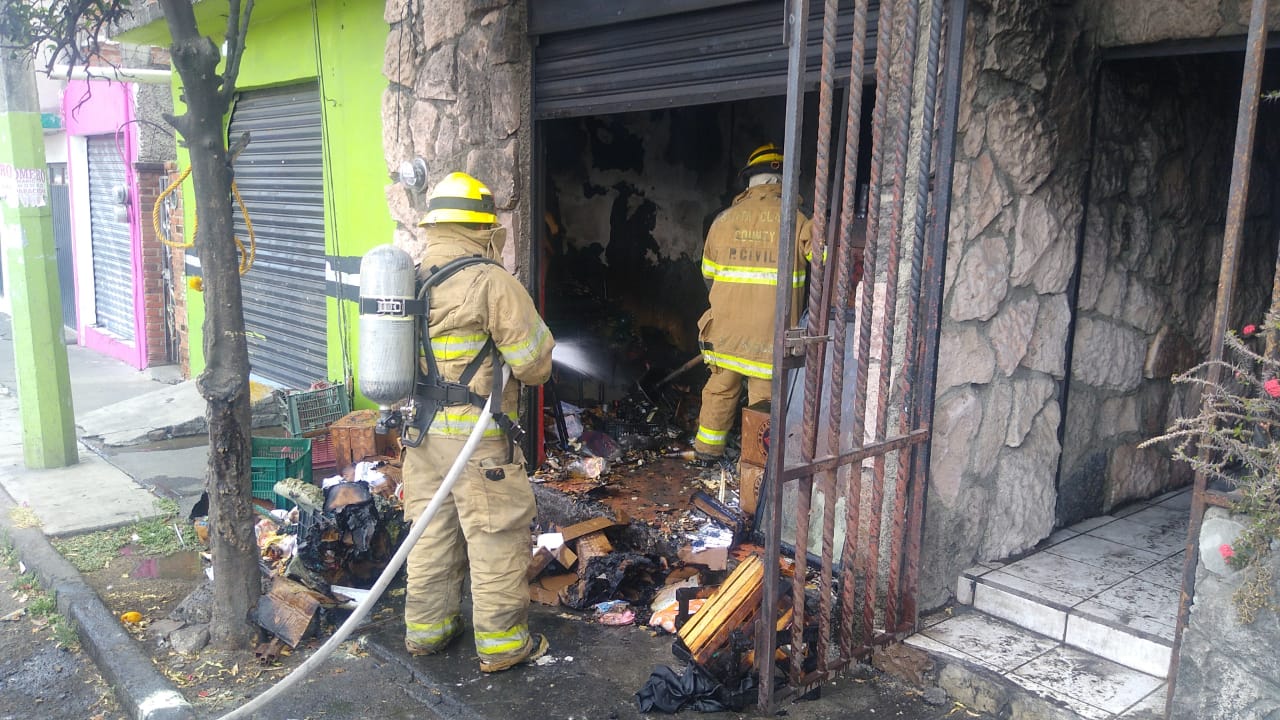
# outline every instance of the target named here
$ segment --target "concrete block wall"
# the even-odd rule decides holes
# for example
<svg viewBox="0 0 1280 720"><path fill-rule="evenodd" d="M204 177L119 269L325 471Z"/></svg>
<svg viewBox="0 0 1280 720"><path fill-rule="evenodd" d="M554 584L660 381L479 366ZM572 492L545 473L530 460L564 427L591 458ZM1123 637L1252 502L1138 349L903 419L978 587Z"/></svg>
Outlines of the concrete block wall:
<svg viewBox="0 0 1280 720"><path fill-rule="evenodd" d="M140 216L141 255L138 260L142 265L142 286L139 290L143 296L143 327L139 329L145 334L147 351L146 364L150 366L169 363L165 326L164 278L165 247L155 232L151 215L155 203L162 189L161 183L168 177L164 164L138 162L134 165L137 181Z"/></svg>

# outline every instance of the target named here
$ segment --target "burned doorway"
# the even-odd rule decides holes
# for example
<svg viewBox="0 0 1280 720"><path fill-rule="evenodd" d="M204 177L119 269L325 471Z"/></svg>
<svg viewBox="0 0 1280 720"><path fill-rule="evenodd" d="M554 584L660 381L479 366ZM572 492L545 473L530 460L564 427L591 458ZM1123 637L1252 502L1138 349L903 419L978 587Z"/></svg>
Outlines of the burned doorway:
<svg viewBox="0 0 1280 720"><path fill-rule="evenodd" d="M580 367L557 366L556 396L626 449L637 443L668 458L644 477L651 494L638 494L642 520L649 510L657 520L664 504L687 504L689 480L699 473L684 466L696 427L702 387L709 373L699 360L698 321L708 307L708 290L701 269L703 243L711 223L746 187L738 172L753 149L766 142L781 142L785 98L767 97L728 102L540 121L542 237L536 252L544 314L561 350L570 348L583 360ZM802 187L813 188L816 131L808 126L801 151ZM739 433L730 433L728 458L737 459ZM810 126L816 117L817 95L806 96ZM813 197L807 192L801 199L801 211L811 216ZM737 479L729 472L727 493L733 502ZM656 385L682 367L689 369L666 384Z"/></svg>
<svg viewBox="0 0 1280 720"><path fill-rule="evenodd" d="M544 313L561 349L581 349L589 371L577 372L558 364L556 390L560 400L612 414L596 424L632 436L635 429L660 451L689 449L707 371L698 360L697 322L709 304L700 266L708 226L745 186L737 174L750 151L767 142L783 143L787 59L781 9L774 1L680 3L678 9L641 2L622 2L607 7L575 0L531 0L528 29L536 39L533 72L535 238L529 261ZM667 386L664 421L654 428L648 404L631 402L656 381L690 362L693 368ZM813 188L817 97L811 91L806 101L801 187ZM850 1L839 8L836 76L848 79L854 6ZM687 505L689 468L671 468L679 503ZM816 87L820 42L809 43L810 88ZM813 38L820 38L822 7L809 10ZM814 199L807 191L800 204L809 213ZM874 2L868 23L875 28Z"/></svg>
<svg viewBox="0 0 1280 720"><path fill-rule="evenodd" d="M1196 412L1200 399L1192 386L1171 383L1171 377L1208 358L1223 235L1243 56L1233 53L1115 59L1100 69L1097 128L1074 314L1057 504L1057 525L1068 525L1191 482L1190 468L1172 460L1166 447L1139 448L1142 441L1160 434L1178 416ZM1280 201L1273 178L1280 169L1280 106L1263 102L1259 113L1253 187L1245 221L1240 268L1229 327L1239 332L1244 324L1261 322L1271 294L1280 221ZM1280 80L1280 62L1268 61L1262 87L1272 90Z"/></svg>
<svg viewBox="0 0 1280 720"><path fill-rule="evenodd" d="M559 340L592 348L592 355L606 366L594 369L607 376L606 387L565 388L566 397L581 400L613 401L650 368L673 370L698 353L697 320L707 308L707 288L700 269L703 241L712 221L744 187L736 173L751 149L781 134L782 98L768 99L542 122L544 149L543 195L545 240L541 249L547 320Z"/></svg>

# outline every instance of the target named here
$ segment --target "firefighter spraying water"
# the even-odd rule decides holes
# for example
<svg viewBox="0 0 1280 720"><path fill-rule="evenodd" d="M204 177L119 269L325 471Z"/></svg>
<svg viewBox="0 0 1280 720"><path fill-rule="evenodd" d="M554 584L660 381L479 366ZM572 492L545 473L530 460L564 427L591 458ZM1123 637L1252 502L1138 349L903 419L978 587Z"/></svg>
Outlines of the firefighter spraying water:
<svg viewBox="0 0 1280 720"><path fill-rule="evenodd" d="M493 259L500 256L506 230L498 225L491 191L479 181L460 172L443 178L429 196L428 211L421 224L427 228L428 247L424 263L416 267L407 253L391 245L377 246L363 257L361 270L360 391L380 407L379 431L400 428L407 449L404 474L406 517L415 517L411 530L366 597L332 637L306 661L264 694L220 719L247 718L321 665L366 617L407 558L406 647L412 655L442 652L464 629L460 609L463 580L468 568L473 578L473 634L482 672L497 672L536 658L547 651L546 638L530 632L527 623L528 589L524 579L530 556L529 523L534 515L534 502L517 442L521 434L513 412L519 391L509 379L537 385L549 379L554 341L523 286Z"/></svg>
<svg viewBox="0 0 1280 720"><path fill-rule="evenodd" d="M425 528L425 541L409 553L405 646L414 655L439 653L464 631L461 604L464 576L472 575L473 636L482 672L501 671L546 652L546 639L530 633L527 623L528 588L524 578L530 557L529 525L536 511L518 443L523 433L516 420L517 386L504 383L503 367L523 384L540 385L550 377L553 339L524 287L499 264L506 230L497 224L493 196L486 186L464 173L451 173L439 182L428 198L428 211L420 224L426 229L427 252L417 271L416 293L408 297L411 262L405 252L388 246L370 253L362 269L361 390L381 407L380 429L399 427L406 452L404 467L406 514L413 517L441 487L445 469L463 454L464 441L482 419L493 422L468 459L459 484L442 503L439 515ZM408 396L399 411L390 407Z"/></svg>

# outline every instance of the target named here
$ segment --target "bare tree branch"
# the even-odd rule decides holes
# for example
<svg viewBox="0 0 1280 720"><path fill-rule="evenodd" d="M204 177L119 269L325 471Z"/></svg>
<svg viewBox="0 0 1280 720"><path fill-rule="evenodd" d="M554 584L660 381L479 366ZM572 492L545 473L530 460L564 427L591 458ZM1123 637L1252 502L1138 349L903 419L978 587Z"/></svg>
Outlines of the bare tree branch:
<svg viewBox="0 0 1280 720"><path fill-rule="evenodd" d="M227 37L227 59L222 77L222 89L223 99L229 104L234 94L250 20L255 0L247 0L241 10L239 0L229 0L231 11L228 16Z"/></svg>

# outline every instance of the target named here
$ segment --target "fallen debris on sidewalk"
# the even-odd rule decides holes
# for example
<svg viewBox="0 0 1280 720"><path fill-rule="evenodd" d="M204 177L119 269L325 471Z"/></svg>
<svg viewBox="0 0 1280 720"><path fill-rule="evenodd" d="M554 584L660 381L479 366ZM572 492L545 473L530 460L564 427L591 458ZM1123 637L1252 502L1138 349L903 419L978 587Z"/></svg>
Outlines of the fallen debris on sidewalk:
<svg viewBox="0 0 1280 720"><path fill-rule="evenodd" d="M256 619L259 625L291 648L296 648L298 644L309 637L315 630L317 614L323 602L330 598L283 577L275 577L270 591L259 600L256 612Z"/></svg>
<svg viewBox="0 0 1280 720"><path fill-rule="evenodd" d="M746 556L717 588L705 588L686 582L669 588L663 593L662 606L650 623L666 625L674 599L674 624L677 635L672 648L674 655L687 664L681 674L667 667L658 667L634 697L641 711L674 713L686 708L704 712L739 711L755 699L759 678L754 675L754 648L765 569L758 555ZM769 626L783 637L788 637L794 618L790 595L789 564L784 561L781 576L778 617L769 619ZM777 648L775 661L779 671L785 671L790 661L790 644L786 641ZM806 644L817 629L805 626ZM816 617L807 611L805 617Z"/></svg>
<svg viewBox="0 0 1280 720"><path fill-rule="evenodd" d="M264 572L272 584L259 602L255 619L265 632L292 648L315 634L322 609L350 607L351 597L370 587L395 553L408 528L403 515L399 440L375 435L376 412L358 411L334 417L331 406L338 393L335 387L325 386L287 396L286 408L293 426L288 429L295 439L268 439L255 445L274 455L258 465L271 470L262 477L278 479L261 489L255 475L255 511L260 515L254 530ZM325 460L312 464L309 448L320 442L326 443ZM197 528L207 527L206 517L191 518ZM264 663L275 655L266 647L260 647ZM298 477L279 477L284 469L297 472ZM312 477L312 471L324 468L326 477ZM196 508L207 508L207 503L197 503ZM337 446L336 460L329 459Z"/></svg>

